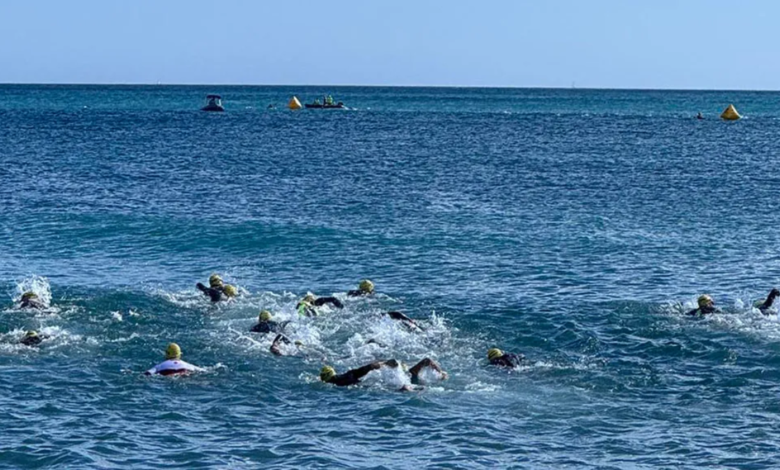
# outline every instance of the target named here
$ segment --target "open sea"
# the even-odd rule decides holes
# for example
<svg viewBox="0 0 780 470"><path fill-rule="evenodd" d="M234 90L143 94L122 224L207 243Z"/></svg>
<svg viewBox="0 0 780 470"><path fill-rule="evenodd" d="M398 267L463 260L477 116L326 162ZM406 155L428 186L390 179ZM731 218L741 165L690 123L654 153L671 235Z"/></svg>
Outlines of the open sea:
<svg viewBox="0 0 780 470"><path fill-rule="evenodd" d="M338 87L32 86L1 85L0 98L0 468L129 468L616 469L699 468L770 469L780 467L780 322L776 313L765 317L751 306L780 282L780 93L760 92ZM398 392L404 376L387 370L371 373L359 387L339 388L319 382L319 368L328 363L341 372L374 360L396 358L411 365L426 356L439 361L450 377L416 392ZM268 352L272 337L249 332L262 308L291 321L290 336L305 343L281 358ZM207 370L188 377L145 377L142 372L160 362L170 341L180 343L186 360ZM215 271L241 290L237 300L214 306L194 287ZM328 308L317 318L297 317L294 305L307 291L342 298L345 309ZM351 109L287 111L284 104L294 94L307 103L328 92ZM490 346L527 355L527 364L509 372L486 365ZM684 316L702 293L710 293L726 313L700 320ZM397 309L420 321L426 330L416 335L378 314ZM42 312L19 310L17 299L30 288L51 305ZM371 298L346 298L363 277L374 281L378 294ZM223 95L226 113L199 111L208 92ZM28 328L47 336L39 348L18 344ZM717 116L731 102L746 118L724 123Z"/></svg>

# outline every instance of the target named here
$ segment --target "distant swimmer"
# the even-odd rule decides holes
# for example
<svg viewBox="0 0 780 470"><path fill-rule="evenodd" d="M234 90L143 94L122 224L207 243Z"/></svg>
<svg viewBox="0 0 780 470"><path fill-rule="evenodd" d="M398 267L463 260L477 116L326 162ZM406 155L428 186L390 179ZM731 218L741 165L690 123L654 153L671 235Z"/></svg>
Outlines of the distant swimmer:
<svg viewBox="0 0 780 470"><path fill-rule="evenodd" d="M32 330L27 331L24 337L20 342L22 344L26 346L33 347L40 345L43 340L49 337L44 335L39 335L36 331Z"/></svg>
<svg viewBox="0 0 780 470"><path fill-rule="evenodd" d="M285 353L282 349L282 344L291 345L289 344L294 344L298 348L299 352L304 345L300 340L292 341L283 334L278 334L275 338L271 345L269 349L271 353L278 356L291 355Z"/></svg>
<svg viewBox="0 0 780 470"><path fill-rule="evenodd" d="M262 333L279 333L283 332L284 328L290 321L280 322L274 321L271 313L267 310L264 310L259 313L258 323L251 328L251 332Z"/></svg>
<svg viewBox="0 0 780 470"><path fill-rule="evenodd" d="M212 274L209 279L210 287L207 287L201 283L197 283L196 286L202 292L210 297L211 301L215 303L223 300L227 300L236 296L238 292L234 286L224 284L222 278L216 274Z"/></svg>
<svg viewBox="0 0 780 470"><path fill-rule="evenodd" d="M367 279L360 281L357 290L352 290L348 291L347 295L351 297L370 296L374 294L374 286L373 282Z"/></svg>
<svg viewBox="0 0 780 470"><path fill-rule="evenodd" d="M487 354L489 364L500 367L513 368L519 366L525 359L524 355L512 353L505 353L501 350L497 348L490 348Z"/></svg>
<svg viewBox="0 0 780 470"><path fill-rule="evenodd" d="M421 331L425 331L418 323L404 314L400 312L396 311L391 311L382 314L392 319L401 322L408 330L413 331L417 330Z"/></svg>
<svg viewBox="0 0 780 470"><path fill-rule="evenodd" d="M202 368L198 367L181 360L182 353L180 347L175 343L170 343L166 350L165 361L159 364L153 368L145 372L145 375L163 375L163 376L187 374L203 370Z"/></svg>
<svg viewBox="0 0 780 470"><path fill-rule="evenodd" d="M40 299L38 295L31 291L27 291L22 294L20 301L20 308L25 309L36 309L41 310L46 308L46 306Z"/></svg>
<svg viewBox="0 0 780 470"><path fill-rule="evenodd" d="M334 297L316 297L313 293L308 293L300 300L296 306L296 309L299 315L309 317L318 316L318 312L317 307L324 306L322 305L330 304L337 308L343 308L344 306L341 301Z"/></svg>
<svg viewBox="0 0 780 470"><path fill-rule="evenodd" d="M775 300L780 294L780 290L773 288L768 295L766 299L762 303L761 301L757 302L756 308L764 315L768 315L772 312L770 310Z"/></svg>
<svg viewBox="0 0 780 470"><path fill-rule="evenodd" d="M722 313L715 305L714 301L711 296L707 294L702 294L697 300L698 308L692 310L686 313L686 315L691 316L701 316L709 314L718 313Z"/></svg>
<svg viewBox="0 0 780 470"><path fill-rule="evenodd" d="M369 372L379 369L384 366L392 368L396 368L402 365L396 359L385 361L376 361L359 368L350 370L342 374L337 374L334 368L330 366L325 366L321 369L320 376L321 381L338 386L349 386L358 384ZM411 376L412 383L416 385L422 382L419 376L423 369L428 367L437 372L441 380L446 380L448 376L446 372L441 368L439 364L429 358L425 358L408 370ZM402 390L411 390L406 385Z"/></svg>
<svg viewBox="0 0 780 470"><path fill-rule="evenodd" d="M705 119L704 118L703 114L700 112L699 111L696 117L696 119L701 120Z"/></svg>

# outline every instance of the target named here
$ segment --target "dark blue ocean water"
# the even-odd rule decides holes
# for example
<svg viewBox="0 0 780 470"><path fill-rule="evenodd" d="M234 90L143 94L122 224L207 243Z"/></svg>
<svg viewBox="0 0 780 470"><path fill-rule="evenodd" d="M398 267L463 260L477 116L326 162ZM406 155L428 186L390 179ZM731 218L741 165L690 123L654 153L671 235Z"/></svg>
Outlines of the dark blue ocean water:
<svg viewBox="0 0 780 470"><path fill-rule="evenodd" d="M0 466L8 468L684 468L777 468L780 464L780 325L776 313L766 318L749 306L780 282L780 250L778 245L780 93L740 92L377 88L0 86L0 362ZM326 362L341 371L378 359L396 358L410 363L427 356L439 361L451 377L420 392L397 393L399 377L388 371L374 374L360 387L340 389L318 382L318 370ZM292 336L304 341L305 356L276 357L267 352L271 339L248 333L262 307L293 321ZM346 307L309 320L295 317L294 304L306 291L341 297L367 276L381 294L371 299L345 299ZM178 379L146 378L140 373L160 361L168 341L180 343L186 360L207 368L206 373ZM238 301L214 307L194 289L216 271L243 292ZM308 102L327 92L353 110L290 112L282 107L293 93ZM485 351L494 346L528 355L528 366L509 372L486 367ZM711 293L728 314L696 321L682 316L701 292ZM377 314L400 309L428 326L424 334L411 334ZM45 312L19 311L12 302L30 287L52 303ZM198 112L207 92L225 96L226 114ZM30 327L50 335L37 350L17 344ZM720 122L716 115L732 101L747 118L737 122ZM387 346L364 345L372 337Z"/></svg>

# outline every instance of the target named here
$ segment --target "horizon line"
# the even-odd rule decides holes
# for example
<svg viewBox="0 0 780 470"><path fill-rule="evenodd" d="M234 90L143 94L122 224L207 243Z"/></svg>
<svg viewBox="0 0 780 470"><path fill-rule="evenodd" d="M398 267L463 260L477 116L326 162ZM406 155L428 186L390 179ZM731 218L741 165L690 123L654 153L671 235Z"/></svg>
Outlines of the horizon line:
<svg viewBox="0 0 780 470"><path fill-rule="evenodd" d="M269 87L290 88L297 87L320 88L418 88L465 89L513 89L522 90L526 89L553 90L611 91L693 91L716 92L778 92L780 89L750 89L728 88L654 88L632 87L580 87L574 86L570 87L552 86L505 86L491 85L487 86L471 85L392 85L330 84L260 84L238 83L174 83L116 82L112 83L104 82L100 83L78 82L4 82L0 81L0 86L82 86L129 87L134 86L145 87Z"/></svg>

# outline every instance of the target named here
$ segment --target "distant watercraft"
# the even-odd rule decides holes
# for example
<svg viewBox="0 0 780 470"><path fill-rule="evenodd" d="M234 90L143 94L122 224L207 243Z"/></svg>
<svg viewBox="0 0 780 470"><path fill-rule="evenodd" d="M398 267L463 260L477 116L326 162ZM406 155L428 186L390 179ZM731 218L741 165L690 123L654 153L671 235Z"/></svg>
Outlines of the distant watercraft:
<svg viewBox="0 0 780 470"><path fill-rule="evenodd" d="M311 109L346 109L346 106L341 102L334 102L333 97L329 95L324 97L323 101L316 100L312 103L306 103L304 108Z"/></svg>
<svg viewBox="0 0 780 470"><path fill-rule="evenodd" d="M218 112L222 112L225 110L222 104L222 98L218 95L209 95L205 98L207 99L207 103L202 109L203 111Z"/></svg>

